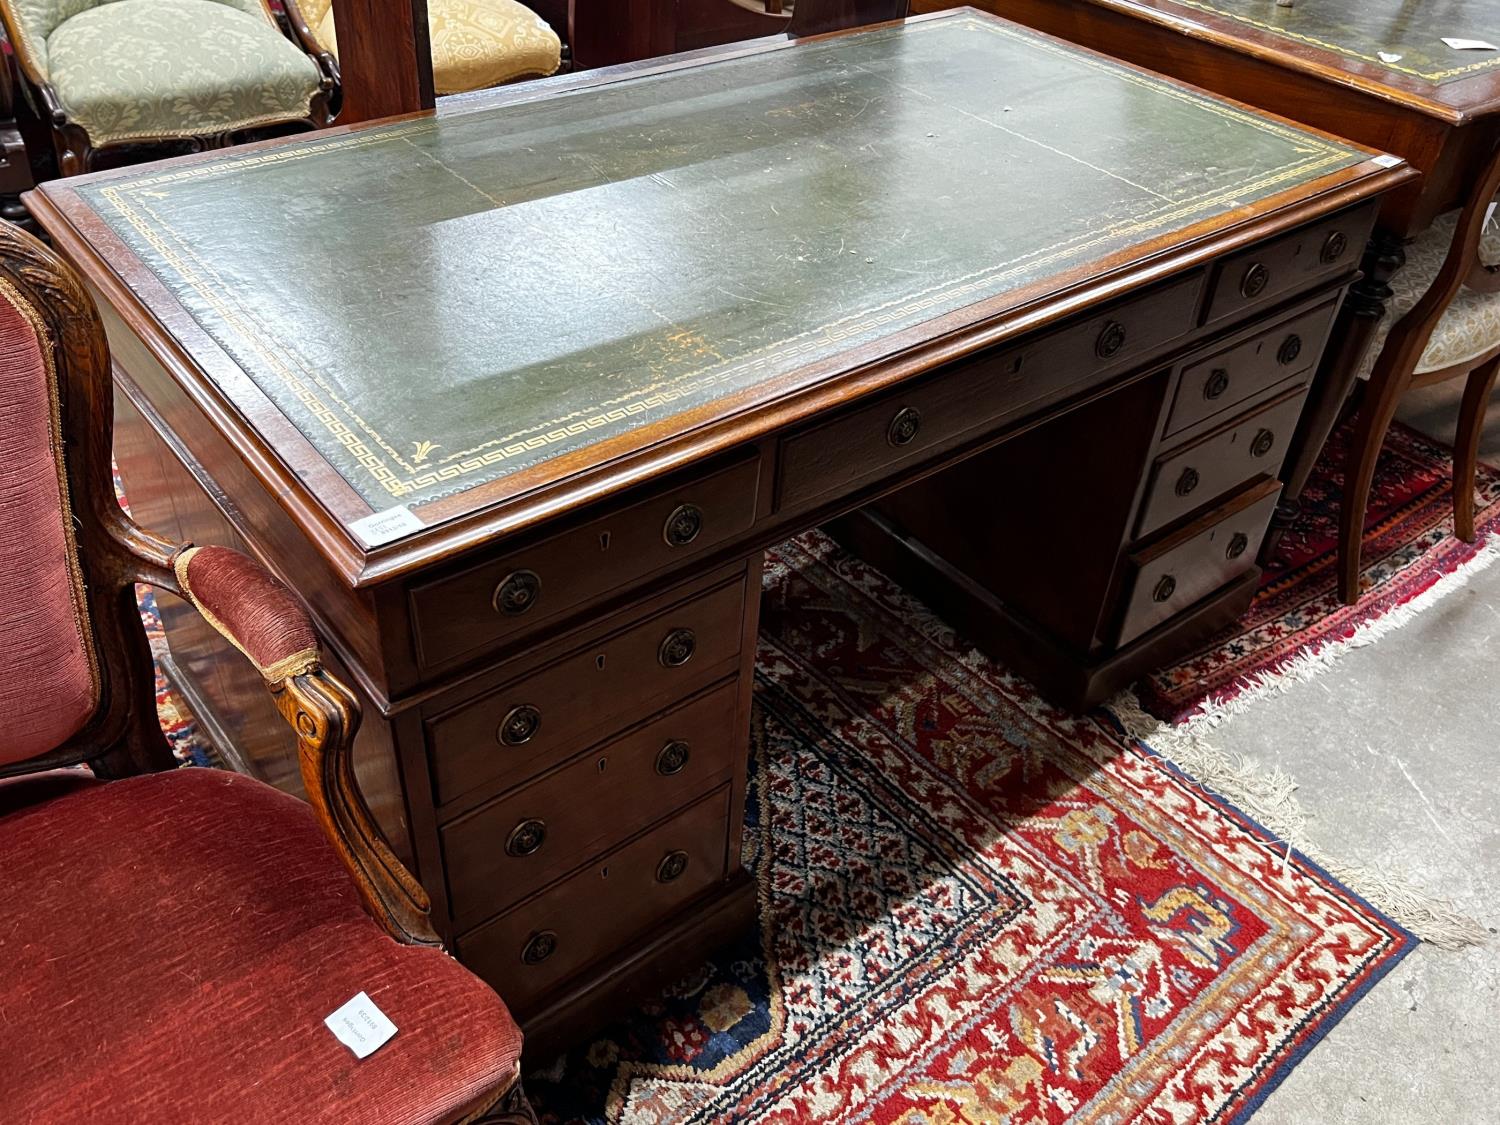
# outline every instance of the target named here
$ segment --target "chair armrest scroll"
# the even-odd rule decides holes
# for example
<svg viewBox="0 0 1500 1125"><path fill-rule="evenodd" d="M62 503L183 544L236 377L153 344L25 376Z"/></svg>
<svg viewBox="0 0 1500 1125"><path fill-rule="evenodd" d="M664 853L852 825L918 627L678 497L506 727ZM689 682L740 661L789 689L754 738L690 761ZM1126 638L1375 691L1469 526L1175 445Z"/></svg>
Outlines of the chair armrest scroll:
<svg viewBox="0 0 1500 1125"><path fill-rule="evenodd" d="M249 557L228 548L214 546L179 550L172 563L180 590L209 623L252 661L267 683L275 704L297 736L300 772L313 812L356 883L367 910L396 939L407 944L442 946L430 923L430 902L423 888L387 846L360 792L353 768L353 743L359 720L359 705L349 689L321 667L318 637L310 620L291 592Z"/></svg>

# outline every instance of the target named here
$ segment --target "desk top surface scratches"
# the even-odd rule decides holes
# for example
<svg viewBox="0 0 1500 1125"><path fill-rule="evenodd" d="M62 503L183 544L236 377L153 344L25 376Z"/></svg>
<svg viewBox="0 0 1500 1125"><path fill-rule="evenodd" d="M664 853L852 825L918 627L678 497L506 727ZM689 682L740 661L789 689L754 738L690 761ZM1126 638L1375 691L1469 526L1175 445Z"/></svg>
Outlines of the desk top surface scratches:
<svg viewBox="0 0 1500 1125"><path fill-rule="evenodd" d="M269 442L303 480L313 449L364 502L332 505L341 524L401 504L439 519L506 499L513 475L533 495L638 439L658 446L728 412L752 411L897 348L889 339L944 317L944 331L980 323L1022 303L1257 213L1257 200L1313 197L1335 180L1380 172L1367 152L1288 126L991 18L963 13L612 80L514 104L461 103L436 116L63 182L46 189L75 221L92 214L92 248L122 277L149 270L141 301L186 349L238 407L263 394L313 448Z"/></svg>

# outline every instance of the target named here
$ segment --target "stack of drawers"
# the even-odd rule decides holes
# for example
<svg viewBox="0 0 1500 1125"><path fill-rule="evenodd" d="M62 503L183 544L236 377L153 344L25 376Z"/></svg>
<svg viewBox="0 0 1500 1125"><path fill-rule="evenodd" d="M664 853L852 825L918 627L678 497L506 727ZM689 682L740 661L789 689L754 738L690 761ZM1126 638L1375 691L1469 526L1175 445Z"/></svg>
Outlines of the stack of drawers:
<svg viewBox="0 0 1500 1125"><path fill-rule="evenodd" d="M760 465L750 457L688 484L611 510L519 550L412 589L410 603L418 661L432 671L501 647L510 652L421 705L421 721L442 879L433 896L445 900L446 927L461 960L494 984L521 1019L548 1006L573 977L651 935L660 922L736 874L748 729L748 671L753 655L759 591L760 555L721 564L631 604L628 585L667 567L710 555L714 546L748 530L755 512ZM578 622L578 608L607 598L619 586L627 603Z"/></svg>

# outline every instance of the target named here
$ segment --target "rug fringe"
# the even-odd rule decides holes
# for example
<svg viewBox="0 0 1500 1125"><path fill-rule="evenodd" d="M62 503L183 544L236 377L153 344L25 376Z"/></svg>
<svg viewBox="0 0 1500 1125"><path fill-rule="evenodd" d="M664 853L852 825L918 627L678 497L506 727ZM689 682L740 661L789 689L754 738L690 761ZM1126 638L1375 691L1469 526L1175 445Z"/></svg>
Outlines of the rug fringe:
<svg viewBox="0 0 1500 1125"><path fill-rule="evenodd" d="M1381 869L1347 864L1323 854L1307 837L1307 814L1296 797L1297 782L1280 767L1267 771L1243 755L1223 751L1209 744L1204 733L1212 724L1170 725L1145 712L1133 692L1123 691L1106 705L1130 735L1158 753L1207 790L1218 795L1279 838L1278 850L1296 850L1422 941L1451 951L1486 942L1487 928L1448 903L1414 887L1401 876Z"/></svg>

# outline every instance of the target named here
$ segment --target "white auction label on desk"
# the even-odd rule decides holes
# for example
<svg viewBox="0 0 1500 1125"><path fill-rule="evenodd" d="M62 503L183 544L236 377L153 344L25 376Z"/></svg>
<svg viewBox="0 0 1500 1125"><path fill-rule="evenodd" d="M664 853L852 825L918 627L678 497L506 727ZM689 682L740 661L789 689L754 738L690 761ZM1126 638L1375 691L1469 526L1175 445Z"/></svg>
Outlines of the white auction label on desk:
<svg viewBox="0 0 1500 1125"><path fill-rule="evenodd" d="M405 505L399 505L362 518L349 524L349 528L369 546L379 546L423 529L426 524Z"/></svg>
<svg viewBox="0 0 1500 1125"><path fill-rule="evenodd" d="M366 1058L387 1042L397 1031L396 1026L373 1002L363 990L325 1019L325 1024L340 1042L346 1046L360 1059Z"/></svg>

